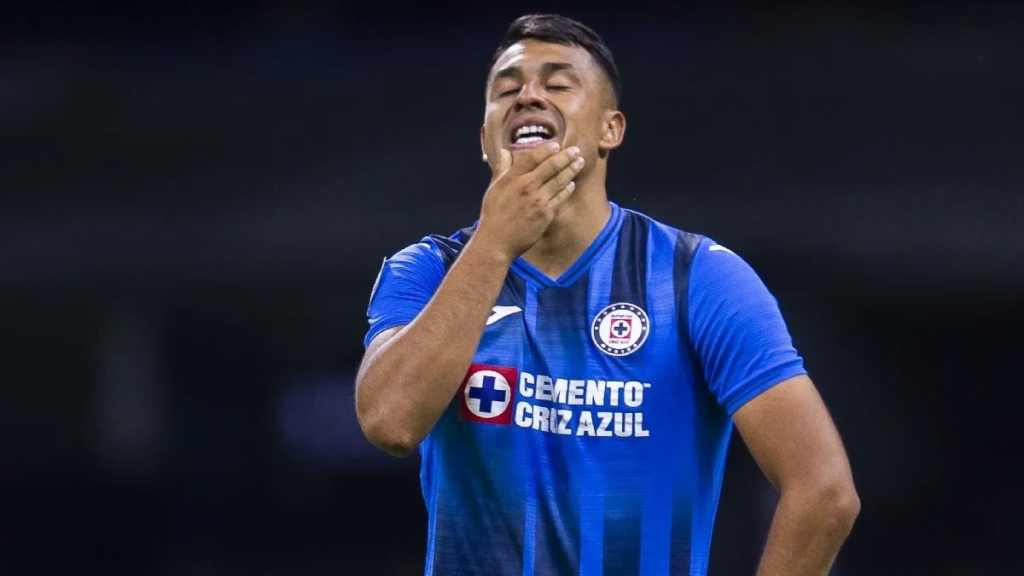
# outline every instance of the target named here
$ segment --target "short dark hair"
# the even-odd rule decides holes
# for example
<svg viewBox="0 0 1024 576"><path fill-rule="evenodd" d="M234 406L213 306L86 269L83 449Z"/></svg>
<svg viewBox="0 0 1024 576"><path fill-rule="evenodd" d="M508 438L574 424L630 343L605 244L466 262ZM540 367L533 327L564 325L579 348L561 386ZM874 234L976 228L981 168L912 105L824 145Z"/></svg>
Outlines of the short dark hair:
<svg viewBox="0 0 1024 576"><path fill-rule="evenodd" d="M603 70L611 86L616 103L621 102L621 80L611 52L599 35L586 25L567 17L551 14L532 14L519 17L510 24L491 59L491 70L500 56L510 47L518 42L531 39L546 42L579 47L587 51Z"/></svg>

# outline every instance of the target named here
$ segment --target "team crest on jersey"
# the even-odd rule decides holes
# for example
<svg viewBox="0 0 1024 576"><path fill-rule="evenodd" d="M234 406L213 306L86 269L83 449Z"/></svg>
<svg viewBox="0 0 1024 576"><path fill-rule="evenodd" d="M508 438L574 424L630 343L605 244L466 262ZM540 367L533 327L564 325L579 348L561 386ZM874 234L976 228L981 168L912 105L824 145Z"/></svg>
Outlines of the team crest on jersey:
<svg viewBox="0 0 1024 576"><path fill-rule="evenodd" d="M593 320L591 333L593 341L597 347L607 354L614 356L625 356L634 352L644 344L650 329L649 318L645 311L638 306L628 303L617 303L609 306L600 311Z"/></svg>
<svg viewBox="0 0 1024 576"><path fill-rule="evenodd" d="M516 393L515 389L518 376L518 370L514 368L472 364L459 392L461 418L466 421L510 426L512 420L514 399Z"/></svg>

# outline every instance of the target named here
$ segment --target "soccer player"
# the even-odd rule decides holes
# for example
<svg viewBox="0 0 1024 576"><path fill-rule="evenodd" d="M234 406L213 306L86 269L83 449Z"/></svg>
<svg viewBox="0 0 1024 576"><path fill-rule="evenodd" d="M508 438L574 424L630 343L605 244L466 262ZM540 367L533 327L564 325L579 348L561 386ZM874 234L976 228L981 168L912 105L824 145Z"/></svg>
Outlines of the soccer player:
<svg viewBox="0 0 1024 576"><path fill-rule="evenodd" d="M759 576L825 576L859 512L859 502L841 439L793 344L774 297L743 258L707 237L681 231L608 201L605 185L610 153L623 142L627 122L619 109L619 76L610 52L597 34L577 21L554 15L531 15L514 20L499 44L486 80L486 108L479 141L494 176L484 194L478 222L450 236L431 235L385 259L370 298L366 352L357 377L357 416L371 442L397 456L420 450L422 491L428 511L426 575L551 576L705 575L729 439L734 424L763 472L781 496L760 562Z"/></svg>

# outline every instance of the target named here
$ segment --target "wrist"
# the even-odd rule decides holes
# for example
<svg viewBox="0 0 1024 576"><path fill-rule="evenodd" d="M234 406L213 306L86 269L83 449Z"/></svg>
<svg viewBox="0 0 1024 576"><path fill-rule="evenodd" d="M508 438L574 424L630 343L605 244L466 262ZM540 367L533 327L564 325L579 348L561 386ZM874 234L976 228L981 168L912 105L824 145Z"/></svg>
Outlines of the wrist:
<svg viewBox="0 0 1024 576"><path fill-rule="evenodd" d="M478 229L466 246L465 251L487 262L492 265L504 268L508 268L517 257L507 247L503 247L500 242L496 242Z"/></svg>

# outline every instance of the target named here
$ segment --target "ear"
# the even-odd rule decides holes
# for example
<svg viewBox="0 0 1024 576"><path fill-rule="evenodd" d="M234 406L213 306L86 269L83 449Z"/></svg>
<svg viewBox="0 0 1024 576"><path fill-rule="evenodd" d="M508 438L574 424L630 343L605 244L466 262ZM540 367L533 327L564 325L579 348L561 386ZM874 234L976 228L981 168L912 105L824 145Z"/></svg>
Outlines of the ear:
<svg viewBox="0 0 1024 576"><path fill-rule="evenodd" d="M488 160L488 156L485 147L486 135L485 130L485 126L481 124L480 133L480 143L482 154L482 158L485 163L489 163Z"/></svg>
<svg viewBox="0 0 1024 576"><path fill-rule="evenodd" d="M602 155L620 146L623 140L626 127L626 119L622 112L616 110L612 110L605 113L604 120L604 130L598 145L598 148Z"/></svg>

